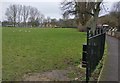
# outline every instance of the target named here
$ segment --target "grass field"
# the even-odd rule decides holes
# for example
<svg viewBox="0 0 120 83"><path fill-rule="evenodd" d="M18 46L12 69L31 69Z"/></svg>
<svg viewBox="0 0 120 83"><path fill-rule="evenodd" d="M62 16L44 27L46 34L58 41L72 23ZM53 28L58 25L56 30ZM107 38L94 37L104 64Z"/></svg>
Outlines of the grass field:
<svg viewBox="0 0 120 83"><path fill-rule="evenodd" d="M2 80L2 28L0 26L0 83Z"/></svg>
<svg viewBox="0 0 120 83"><path fill-rule="evenodd" d="M76 29L64 28L54 28L56 29L48 28L7 28L3 28L2 31L2 56L3 66L2 73L3 80L20 80L22 76L26 73L31 72L40 72L57 69L64 69L70 66L71 65L78 65L78 63L80 63L82 52L82 44L85 43L86 39L86 34L82 32L78 32ZM66 63L70 61L71 63Z"/></svg>

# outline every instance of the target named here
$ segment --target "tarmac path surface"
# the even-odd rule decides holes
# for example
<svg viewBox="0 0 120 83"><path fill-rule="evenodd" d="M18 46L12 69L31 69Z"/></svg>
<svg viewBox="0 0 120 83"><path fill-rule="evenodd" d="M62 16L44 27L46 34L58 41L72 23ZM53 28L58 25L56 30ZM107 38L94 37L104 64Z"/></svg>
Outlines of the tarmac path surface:
<svg viewBox="0 0 120 83"><path fill-rule="evenodd" d="M115 38L110 36L106 36L107 45L108 49L108 55L106 56L103 68L102 73L101 71L100 81L109 81L110 82L111 81L115 83L119 83L118 80L119 79L118 76L118 69L119 71L118 66L118 55L120 55L120 54L119 50L120 52L119 48L120 44L120 40L119 40Z"/></svg>

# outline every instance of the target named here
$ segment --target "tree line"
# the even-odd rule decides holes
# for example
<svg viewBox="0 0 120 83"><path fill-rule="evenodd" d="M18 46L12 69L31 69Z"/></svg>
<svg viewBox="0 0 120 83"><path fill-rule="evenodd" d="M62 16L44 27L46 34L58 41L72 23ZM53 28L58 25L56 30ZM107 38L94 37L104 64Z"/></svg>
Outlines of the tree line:
<svg viewBox="0 0 120 83"><path fill-rule="evenodd" d="M101 10L107 10L104 5L104 4L103 0L98 0L100 1L95 2L95 0L90 1L86 0L83 1L85 2L79 2L79 0L75 0L67 1L69 0L65 0L61 3L60 7L63 13L63 18L58 20L55 18L51 19L50 17L45 18L45 16L36 8L31 6L19 5L14 4L9 6L7 9L5 14L7 18L7 21L5 21L1 24L5 25L7 24L16 27L16 26L21 27L29 27L27 26L34 27L77 27L79 31L85 31L86 29L86 27L92 27L93 31L97 26L97 25L101 23L102 24L108 24L112 26L116 26L120 31L120 1L115 3L112 8L112 12L111 10L106 16L99 17L99 14ZM74 17L73 19L69 18L72 14ZM111 18L113 19L110 19Z"/></svg>
<svg viewBox="0 0 120 83"><path fill-rule="evenodd" d="M76 28L77 26L77 24L76 24L74 19L66 19L68 20L63 19L59 19L47 17L45 17L45 15L40 12L37 8L30 6L21 5L13 4L14 5L10 5L6 10L6 13L5 14L7 18L8 19L2 22L2 26L21 27L57 27L55 28L60 27L64 27L62 28L66 27L70 28L68 27L74 28L72 27Z"/></svg>
<svg viewBox="0 0 120 83"><path fill-rule="evenodd" d="M7 22L8 20L9 24L13 24L14 28L16 26L22 26L26 27L27 25L27 21L29 25L30 22L30 26L37 26L38 25L38 21L42 23L43 19L41 19L45 16L44 15L40 13L40 12L37 8L30 6L20 5L12 4L14 5L10 5L6 10L6 13L5 14L7 18Z"/></svg>

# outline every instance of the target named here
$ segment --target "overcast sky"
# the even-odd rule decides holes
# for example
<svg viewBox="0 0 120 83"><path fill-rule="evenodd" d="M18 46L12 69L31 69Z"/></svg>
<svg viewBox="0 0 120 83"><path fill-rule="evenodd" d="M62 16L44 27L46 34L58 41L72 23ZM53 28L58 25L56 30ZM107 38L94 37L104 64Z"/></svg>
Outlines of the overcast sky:
<svg viewBox="0 0 120 83"><path fill-rule="evenodd" d="M46 18L48 16L52 18L58 18L56 19L62 18L62 13L60 9L60 2L64 1L62 0L1 0L0 3L0 21L3 21L3 19L6 19L5 12L7 7L8 9L9 5L14 4L29 5L35 7L41 11L41 13L45 15ZM106 8L107 11L107 7L109 12L109 10L110 10L113 2L113 0L103 0L107 3L105 4ZM109 13L106 11L102 11L101 10L100 15L105 15L103 14ZM120 0L114 0L114 2L116 1L120 1Z"/></svg>

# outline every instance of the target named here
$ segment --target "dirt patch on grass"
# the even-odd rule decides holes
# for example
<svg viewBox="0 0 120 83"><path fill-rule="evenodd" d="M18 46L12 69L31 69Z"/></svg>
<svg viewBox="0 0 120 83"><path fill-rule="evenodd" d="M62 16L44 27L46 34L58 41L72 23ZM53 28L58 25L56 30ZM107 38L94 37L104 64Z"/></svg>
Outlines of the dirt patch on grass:
<svg viewBox="0 0 120 83"><path fill-rule="evenodd" d="M52 70L52 71L40 73L30 73L25 75L24 78L25 81L57 81L57 80L61 81L68 80L69 82L70 79L66 76L68 72L67 70Z"/></svg>
<svg viewBox="0 0 120 83"><path fill-rule="evenodd" d="M23 77L23 81L70 81L77 80L81 81L85 76L85 73L83 69L81 70L80 68L76 67L74 68L70 67L64 70L55 70L39 73L29 73L24 75Z"/></svg>

